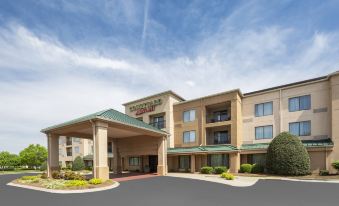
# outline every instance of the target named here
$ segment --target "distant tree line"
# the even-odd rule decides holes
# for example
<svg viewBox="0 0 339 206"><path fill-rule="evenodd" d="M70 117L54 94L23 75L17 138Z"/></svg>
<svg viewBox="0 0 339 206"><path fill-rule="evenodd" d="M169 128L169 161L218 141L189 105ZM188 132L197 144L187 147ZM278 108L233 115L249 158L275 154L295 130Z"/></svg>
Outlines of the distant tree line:
<svg viewBox="0 0 339 206"><path fill-rule="evenodd" d="M25 167L29 169L38 169L45 164L46 164L47 156L47 150L45 147L38 144L34 145L35 144L31 144L20 152L19 155L15 154L11 154L10 152L6 151L4 151L0 152L0 170L12 170L19 167Z"/></svg>

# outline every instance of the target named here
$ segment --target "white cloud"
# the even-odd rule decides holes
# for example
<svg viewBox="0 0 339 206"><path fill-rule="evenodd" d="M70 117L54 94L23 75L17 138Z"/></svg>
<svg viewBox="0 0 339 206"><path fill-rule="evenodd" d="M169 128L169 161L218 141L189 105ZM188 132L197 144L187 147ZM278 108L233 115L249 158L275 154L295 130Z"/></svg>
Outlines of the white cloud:
<svg viewBox="0 0 339 206"><path fill-rule="evenodd" d="M187 81L185 82L188 86L193 87L195 86L195 82L193 81Z"/></svg>
<svg viewBox="0 0 339 206"><path fill-rule="evenodd" d="M339 39L338 34L317 33L297 43L293 41L295 37L293 29L276 27L268 27L255 30L249 29L235 33L226 29L222 29L216 34L202 39L197 46L196 55L192 56L183 56L176 58L150 59L128 50L125 54L119 54L119 59L115 59L116 54L112 53L103 55L95 50L91 51L68 47L48 36L39 37L20 25L11 25L10 27L0 29L0 113L2 117L0 121L0 141L7 144L0 144L0 150L9 150L17 152L30 143L45 142L43 136L39 131L46 126L107 108L115 108L123 111L121 103L167 89L171 89L188 99L226 90L238 88L246 92L326 74L338 68L338 61L339 47L336 43Z"/></svg>
<svg viewBox="0 0 339 206"><path fill-rule="evenodd" d="M123 60L104 57L93 51L79 51L67 48L56 41L50 39L44 40L36 36L24 27L17 25L12 25L8 28L0 29L0 44L2 49L0 51L0 66L5 67L12 67L14 68L23 67L36 70L37 69L41 69L45 70L53 68L58 70L63 69L74 69L78 68L101 69L124 70L134 70L132 65ZM46 67L42 66L46 64Z"/></svg>

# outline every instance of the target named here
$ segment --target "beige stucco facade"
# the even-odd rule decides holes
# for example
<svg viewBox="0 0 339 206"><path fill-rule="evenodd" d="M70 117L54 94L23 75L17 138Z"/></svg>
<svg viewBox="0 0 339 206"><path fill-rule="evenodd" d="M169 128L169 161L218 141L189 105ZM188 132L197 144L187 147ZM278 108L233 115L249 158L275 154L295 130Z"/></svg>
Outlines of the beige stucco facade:
<svg viewBox="0 0 339 206"><path fill-rule="evenodd" d="M63 136L59 137L59 165L62 167L66 167L71 165L75 158L79 156L83 158L86 157L93 156L94 147L93 146L93 141L89 139L85 139L74 137L68 137ZM92 166L92 159L90 160L91 162L87 165Z"/></svg>
<svg viewBox="0 0 339 206"><path fill-rule="evenodd" d="M93 140L94 152L93 160L96 169L94 171L95 175L107 178L108 170L107 165L112 165L111 169L115 172L120 172L124 170L146 172L157 172L164 175L169 171L192 172L198 172L202 166L228 166L231 172L238 172L241 163L255 163L265 161L265 155L268 144L275 136L284 131L289 131L291 123L309 122L309 133L300 136L310 155L312 172L317 172L322 169L327 169L335 173L331 166L332 161L339 159L339 72L326 76L244 94L238 89L190 100L185 100L171 90L129 102L124 104L126 114L143 122L159 128L164 134L146 132L137 128L107 122L95 123L95 128L92 128L93 123L88 125L86 131L74 132L80 128L76 127L69 131L47 133L53 136L57 135L78 137ZM310 106L306 109L294 111L290 111L289 104L291 98L297 98L308 95ZM271 114L261 116L256 114L255 108L257 104L261 104L271 102L272 110ZM272 126L272 135L268 138L256 138L256 127ZM107 142L111 142L113 150L112 159L108 159ZM53 141L49 136L49 143L50 155L56 154ZM50 168L55 168L55 158L49 158Z"/></svg>
<svg viewBox="0 0 339 206"><path fill-rule="evenodd" d="M174 137L171 135L174 134L174 127L173 106L174 104L184 100L184 99L171 91L167 91L154 95L150 96L137 100L125 103L125 113L130 116L141 120L149 124L153 124L154 126L158 126L163 127L159 128L170 134L168 138L168 147L174 147ZM154 106L154 110L145 112L140 114L138 113L138 109L134 110L130 108L132 108L139 105L146 104L150 102L160 100L160 104ZM162 120L159 124L155 124L158 122L154 122L154 117L163 117L163 122Z"/></svg>

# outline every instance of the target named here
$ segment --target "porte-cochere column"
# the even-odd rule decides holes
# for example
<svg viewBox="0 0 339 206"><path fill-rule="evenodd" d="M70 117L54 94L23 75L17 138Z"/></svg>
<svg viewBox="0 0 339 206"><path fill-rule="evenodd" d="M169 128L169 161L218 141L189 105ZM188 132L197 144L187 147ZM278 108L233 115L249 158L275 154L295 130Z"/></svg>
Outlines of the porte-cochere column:
<svg viewBox="0 0 339 206"><path fill-rule="evenodd" d="M47 134L48 153L47 168L47 173L48 177L51 177L52 173L52 171L55 171L60 169L59 166L59 136L54 134L48 133L50 134Z"/></svg>
<svg viewBox="0 0 339 206"><path fill-rule="evenodd" d="M167 173L167 137L165 136L166 137L161 137L158 144L158 160L157 173L160 175L166 175Z"/></svg>
<svg viewBox="0 0 339 206"><path fill-rule="evenodd" d="M103 122L97 122L93 123L93 141L94 147L93 166L94 176L95 178L99 178L103 180L105 180L109 179L108 154L107 156L107 134L108 124Z"/></svg>

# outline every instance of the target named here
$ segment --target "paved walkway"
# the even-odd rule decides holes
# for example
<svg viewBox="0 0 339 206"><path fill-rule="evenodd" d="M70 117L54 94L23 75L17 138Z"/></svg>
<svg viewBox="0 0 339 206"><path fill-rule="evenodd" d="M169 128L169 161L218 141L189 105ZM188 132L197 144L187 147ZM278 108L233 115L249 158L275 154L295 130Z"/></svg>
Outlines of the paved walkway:
<svg viewBox="0 0 339 206"><path fill-rule="evenodd" d="M193 179L206 181L224 184L239 187L246 187L254 185L259 179L260 178L254 177L249 177L239 176L235 176L235 179L233 180L228 180L221 178L220 179L220 175L212 175L193 173L195 174L189 173L168 173L168 176L174 177L183 178Z"/></svg>
<svg viewBox="0 0 339 206"><path fill-rule="evenodd" d="M221 178L220 179L220 175L215 175L209 174L211 175L197 173L191 174L193 173L168 173L168 176L182 178L201 180L206 181L224 184L239 187L246 187L254 185L254 184L260 180L279 180L290 181L305 182L326 183L335 183L339 184L339 180L313 180L301 179L289 178L272 176L262 177L237 176L235 174L235 179L233 180L228 180Z"/></svg>

